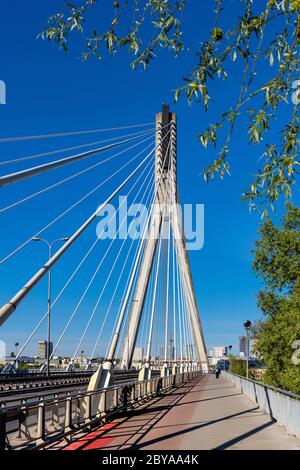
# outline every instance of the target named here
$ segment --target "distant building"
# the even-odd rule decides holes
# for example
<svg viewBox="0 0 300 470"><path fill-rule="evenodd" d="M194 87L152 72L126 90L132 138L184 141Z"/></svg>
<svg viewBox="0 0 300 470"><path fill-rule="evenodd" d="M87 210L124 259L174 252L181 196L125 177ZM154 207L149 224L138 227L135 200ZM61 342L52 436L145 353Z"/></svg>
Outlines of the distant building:
<svg viewBox="0 0 300 470"><path fill-rule="evenodd" d="M47 358L47 341L39 341L38 344L38 358L45 359ZM53 350L53 344L54 343L50 342L49 354L50 356Z"/></svg>
<svg viewBox="0 0 300 470"><path fill-rule="evenodd" d="M225 353L225 347L221 346L216 346L212 348L209 355L211 365L215 365L217 364L219 360L224 359Z"/></svg>
<svg viewBox="0 0 300 470"><path fill-rule="evenodd" d="M247 336L240 336L239 339L239 352L240 356L245 357L247 356Z"/></svg>

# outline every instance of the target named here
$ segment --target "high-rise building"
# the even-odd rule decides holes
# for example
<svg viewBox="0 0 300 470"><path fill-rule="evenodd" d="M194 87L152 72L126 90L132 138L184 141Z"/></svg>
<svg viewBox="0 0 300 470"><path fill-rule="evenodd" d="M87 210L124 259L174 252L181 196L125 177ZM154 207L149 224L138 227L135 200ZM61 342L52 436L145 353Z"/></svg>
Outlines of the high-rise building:
<svg viewBox="0 0 300 470"><path fill-rule="evenodd" d="M38 357L42 359L46 359L47 357L47 341L39 341L38 344ZM53 344L54 343L50 342L49 354L51 355L51 354L53 350Z"/></svg>
<svg viewBox="0 0 300 470"><path fill-rule="evenodd" d="M247 356L247 336L240 336L239 339L239 350L240 356Z"/></svg>

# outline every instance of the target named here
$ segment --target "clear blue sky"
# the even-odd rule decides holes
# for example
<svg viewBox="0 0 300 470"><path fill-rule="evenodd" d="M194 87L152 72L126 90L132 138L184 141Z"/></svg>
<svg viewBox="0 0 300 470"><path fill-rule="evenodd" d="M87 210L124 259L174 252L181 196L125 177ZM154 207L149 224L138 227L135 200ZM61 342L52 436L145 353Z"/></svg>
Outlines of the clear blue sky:
<svg viewBox="0 0 300 470"><path fill-rule="evenodd" d="M1 60L0 79L7 83L7 105L0 107L1 136L29 135L126 125L153 121L163 102L172 103L174 89L180 84L180 79L190 71L196 60L191 53L176 59L163 51L147 72L132 72L129 66L129 58L125 51L113 58L104 57L101 62L91 58L86 64L78 60L80 48L76 40L70 54L65 54L53 45L35 38L43 28L47 17L61 7L62 0L43 2L15 0L2 2L0 25ZM213 155L212 151L204 151L197 142L196 134L203 129L237 97L237 82L231 79L225 88L217 82L211 86L215 97L210 114L205 114L199 106L190 107L182 100L174 108L178 115L178 159L179 187L182 203L205 203L205 246L201 251L191 252L190 257L196 293L208 349L215 345L233 345L237 352L238 336L243 333L242 324L245 319L255 320L260 316L255 296L261 285L251 270L251 250L254 246L259 220L258 214L249 214L247 203L240 203L241 195L256 170L261 149L251 148L243 134L243 127L237 131L231 150L232 158L231 177L206 185L200 173L202 167ZM76 200L71 191L79 190L81 195L97 183L99 174L82 178L79 189L78 183L53 191L47 199L40 198L0 216L1 258L27 236L43 225L62 208ZM45 246L30 245L12 261L0 267L1 285L0 300L2 304L33 274L46 257ZM44 280L1 330L0 338L7 342L9 353L15 340L22 343L45 309L46 282ZM190 2L185 21L187 42L192 44L203 40L210 26L211 15L207 7L213 2L195 0ZM74 139L66 139L62 142L44 142L0 144L0 161L20 156L34 154L47 149L74 144ZM44 175L42 181L31 180L1 191L4 203L11 202L70 173L60 169L56 174ZM67 225L61 222L45 234L49 239L71 233L99 201L93 197L81 210L76 211L68 218ZM66 257L64 270L54 269L54 291L58 290L74 266L82 248L82 244ZM54 329L56 335L65 318L76 302L75 296L83 281L79 279L74 291L67 292L65 303L58 308ZM59 352L70 354L84 317L84 311ZM36 341L45 337L44 328L28 349L28 353L36 353ZM103 17L113 2L103 2ZM239 2L235 1L231 12L237 15ZM88 350L93 334L82 349ZM88 138L77 138L76 143L87 142ZM84 164L77 164L76 169L84 168ZM85 240L92 241L93 232Z"/></svg>

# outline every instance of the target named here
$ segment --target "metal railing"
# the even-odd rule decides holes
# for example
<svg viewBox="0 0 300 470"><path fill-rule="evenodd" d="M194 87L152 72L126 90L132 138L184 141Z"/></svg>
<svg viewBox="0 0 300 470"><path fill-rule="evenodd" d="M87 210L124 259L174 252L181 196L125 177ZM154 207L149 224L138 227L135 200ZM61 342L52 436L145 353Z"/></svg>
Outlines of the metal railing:
<svg viewBox="0 0 300 470"><path fill-rule="evenodd" d="M287 391L250 379L228 372L221 372L225 379L231 382L244 394L268 414L281 425L285 427L287 431L300 438L300 395Z"/></svg>
<svg viewBox="0 0 300 470"><path fill-rule="evenodd" d="M155 377L147 381L119 384L105 389L89 392L70 393L64 396L58 396L41 400L0 407L0 450L11 449L38 449L63 438L73 435L86 428L90 429L116 413L124 411L148 400L163 392L167 391L179 384L190 380L200 375L201 371L192 371L163 378Z"/></svg>
<svg viewBox="0 0 300 470"><path fill-rule="evenodd" d="M91 371L83 371L80 373L76 373L68 372L64 374L52 374L48 377L44 374L27 374L26 376L16 377L15 375L9 376L0 376L0 399L7 394L12 393L13 395L18 394L23 394L25 390L31 391L44 389L43 392L56 386L58 387L63 386L77 386L81 385L83 386L88 383L93 372ZM117 369L114 372L114 381L117 382L122 383L128 378L137 379L138 375L138 371L136 370L124 371Z"/></svg>

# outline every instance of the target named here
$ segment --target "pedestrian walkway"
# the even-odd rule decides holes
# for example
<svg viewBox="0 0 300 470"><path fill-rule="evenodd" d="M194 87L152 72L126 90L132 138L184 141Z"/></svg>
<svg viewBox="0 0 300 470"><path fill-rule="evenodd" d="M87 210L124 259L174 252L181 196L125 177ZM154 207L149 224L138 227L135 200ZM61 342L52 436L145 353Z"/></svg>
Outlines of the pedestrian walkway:
<svg viewBox="0 0 300 470"><path fill-rule="evenodd" d="M206 449L257 450L261 449L270 450L300 450L300 440L290 435L252 402L246 398L235 386L221 377L217 380L214 375L208 374L189 383L184 384L167 395L154 400L150 403L134 410L125 417L120 418L84 436L65 447L65 450L123 450L127 449L164 450L197 450Z"/></svg>

